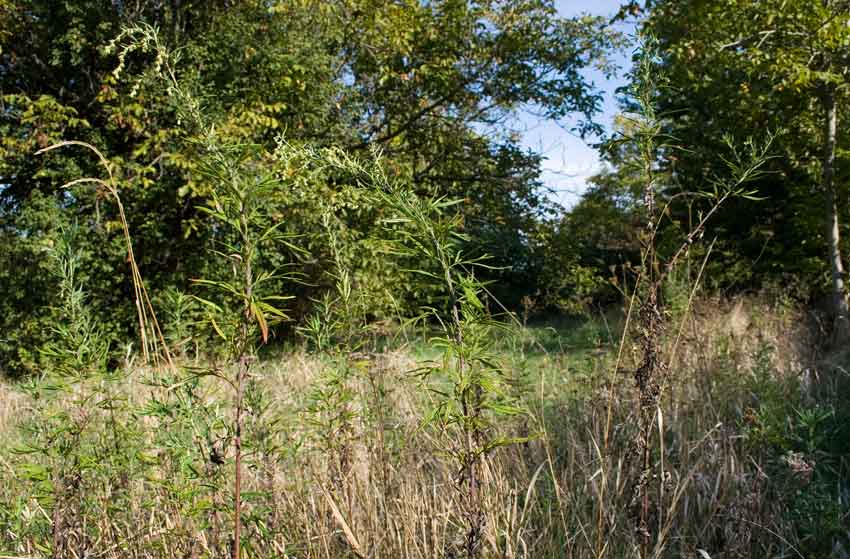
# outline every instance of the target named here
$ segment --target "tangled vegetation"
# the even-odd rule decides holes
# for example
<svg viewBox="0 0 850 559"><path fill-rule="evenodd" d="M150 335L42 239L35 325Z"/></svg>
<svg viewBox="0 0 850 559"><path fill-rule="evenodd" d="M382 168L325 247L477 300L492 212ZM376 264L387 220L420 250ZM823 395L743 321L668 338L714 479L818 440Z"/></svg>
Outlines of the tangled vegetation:
<svg viewBox="0 0 850 559"><path fill-rule="evenodd" d="M850 364L839 202L845 164L840 131L848 53L846 3L826 0L807 13L804 2L627 2L616 19L640 14L644 29L615 133L602 144L609 164L575 208L563 213L543 195L539 156L523 151L512 134L486 134L521 107L534 107L553 120L579 114L578 134L595 135L599 97L581 70L613 70L605 57L625 40L601 17L562 18L549 1L372 3L339 1L116 3L0 0L0 151L0 286L0 367L0 558L483 558L847 557L850 547ZM797 100L798 116L763 133L735 126L728 106L703 121L695 117L730 93L711 72L744 56L748 82ZM801 237L815 214L828 224L818 261L804 249L764 244L757 255L732 224L763 203L777 228L788 219ZM827 204L793 220L776 209L800 195L790 181L804 176L822 188ZM712 38L678 36L693 20L680 6L692 7L733 39L709 54ZM702 107L688 112L683 58L706 67ZM823 141L793 135L823 115ZM755 122L766 108L751 102L735 109ZM748 37L738 25L775 24ZM775 282L794 273L796 294ZM815 109L797 98L817 90ZM822 155L805 160L818 141ZM779 271L760 268L768 257Z"/></svg>

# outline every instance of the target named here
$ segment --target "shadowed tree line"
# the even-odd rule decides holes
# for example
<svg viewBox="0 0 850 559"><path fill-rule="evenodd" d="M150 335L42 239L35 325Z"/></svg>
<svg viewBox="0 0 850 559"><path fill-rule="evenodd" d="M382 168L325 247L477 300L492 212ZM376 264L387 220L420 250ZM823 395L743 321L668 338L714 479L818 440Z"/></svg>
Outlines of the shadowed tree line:
<svg viewBox="0 0 850 559"><path fill-rule="evenodd" d="M0 3L0 131L2 147L0 206L3 355L4 369L17 370L32 362L49 318L44 310L57 288L46 273L43 253L63 223L76 220L85 230L83 278L116 341L127 339L134 314L125 277L117 215L102 193L82 185L64 190L58 188L72 177L97 175L96 163L82 150L66 150L46 158L33 156L36 151L65 138L85 141L105 153L116 170L141 271L155 296L190 289L190 278L208 275L206 250L218 235L208 215L198 211L210 197L211 185L200 164L198 129L179 115L178 102L155 76L160 61L140 47L119 57L108 45L127 25L143 23L157 27L168 49L178 54L177 79L199 102L223 142L257 145L251 164L281 177L298 172L299 187L276 192L271 213L287 233L299 236L302 254L263 254L275 266L286 265L300 276L293 317L304 316L323 289L331 254L321 219L323 204L330 203L337 214L341 249L358 282L376 291L374 317L402 312L434 295L378 247L373 230L382 210L356 197L338 172L304 163L296 169L279 165L270 154L280 141L319 148L332 146L366 158L378 150L394 180L412 185L418 193L463 199L464 228L472 253L492 255L490 280L508 305L543 288L539 282L551 241L556 207L548 200L539 178L540 157L522 148L504 121L521 108L552 118L575 120L579 134L600 132L592 118L599 109L600 94L581 74L591 65L610 71L605 54L618 39L600 18L560 19L550 1L468 2L299 1L125 2L93 1L13 1Z"/></svg>
<svg viewBox="0 0 850 559"><path fill-rule="evenodd" d="M800 298L829 301L839 340L849 333L844 291L847 211L847 131L848 5L841 1L626 2L614 22L592 17L562 18L549 0L398 2L345 0L111 2L94 0L58 2L6 0L0 2L0 236L0 319L2 368L15 373L33 367L52 320L49 303L60 288L46 271L45 251L57 240L61 224L84 228L81 274L114 346L132 337L135 316L117 212L106 194L84 184L60 190L67 179L98 174L98 163L81 149L37 157L34 152L66 138L86 141L108 156L119 182L141 272L158 304L169 309L217 264L208 254L220 234L203 208L213 189L201 162L202 138L157 76L162 61L142 47L123 52L109 46L129 24L152 24L178 60L175 77L197 100L222 142L254 146L242 171L289 181L271 197L269 211L282 233L298 237L299 250L264 251L261 258L299 279L276 287L290 302L291 320L274 328L277 339L285 338L330 287L326 276L335 257L344 260L359 287L369 292L372 320L401 316L440 297L433 286L407 271L410 263L386 250L377 225L388 210L358 194L357 178L311 160L276 160L273 154L280 142L317 149L336 147L358 158L379 157L393 181L410 185L418 194L459 199L467 253L490 258L482 278L492 295L511 310L578 312L617 301L634 283L640 268L640 231L646 217L639 155L630 144L632 106L625 99L613 133L600 144L607 163L575 208L565 211L550 200L540 174L541 156L522 148L508 118L522 110L574 125L574 133L598 139L601 94L586 77L587 68L615 71L607 56L625 44L612 25L618 19L639 17L641 30L657 38L661 53L655 69L665 78L653 94L668 149L659 149L655 176L662 213L657 242L662 259L710 208L711 188L732 158L726 135L738 146L747 138L774 134L769 172L757 180L753 196L736 199L711 219L710 236L717 239L704 276L711 287L737 291L793 283ZM709 244L695 238L682 272L691 279ZM322 216L334 212L334 250Z"/></svg>

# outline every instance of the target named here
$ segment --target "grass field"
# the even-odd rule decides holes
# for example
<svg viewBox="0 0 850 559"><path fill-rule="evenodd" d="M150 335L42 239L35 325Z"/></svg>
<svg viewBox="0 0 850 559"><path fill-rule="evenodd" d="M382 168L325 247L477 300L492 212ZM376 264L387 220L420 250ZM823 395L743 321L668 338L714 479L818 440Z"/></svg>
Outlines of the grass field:
<svg viewBox="0 0 850 559"><path fill-rule="evenodd" d="M659 541L650 552L653 557L841 557L848 540L848 413L839 401L848 381L841 355L819 356L807 316L791 308L756 299L731 304L714 299L699 302L691 316L667 334L668 356L678 338L658 413L651 488L651 526ZM244 397L249 404L244 430L243 555L252 557L309 558L444 558L462 556L466 508L456 489L463 475L454 462L457 432L434 412L445 381L416 374L424 364L441 356L421 331L396 335L390 349L347 356L313 353L298 347L260 359ZM231 547L233 504L230 488L233 471L230 392L220 377L192 374L194 360L187 357L178 372L132 366L89 382L63 386L2 385L0 415L0 555L11 557L226 557ZM506 443L487 452L479 491L485 516L478 546L482 556L496 558L635 557L641 536L635 532L633 496L640 472L633 455L635 440L634 349L627 339L616 368L623 319L616 312L585 319L536 322L496 332L495 357L508 371L510 398L524 409L492 422L489 434Z"/></svg>

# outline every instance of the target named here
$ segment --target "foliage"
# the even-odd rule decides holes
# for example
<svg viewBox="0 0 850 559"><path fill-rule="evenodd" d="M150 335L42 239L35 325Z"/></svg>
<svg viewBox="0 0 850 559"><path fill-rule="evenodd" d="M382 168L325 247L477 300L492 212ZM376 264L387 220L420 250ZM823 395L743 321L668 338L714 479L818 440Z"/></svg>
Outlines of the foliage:
<svg viewBox="0 0 850 559"><path fill-rule="evenodd" d="M711 556L755 557L818 553L842 538L835 514L846 475L834 469L846 463L846 426L837 380L846 376L823 361L810 362L824 378L812 385L798 374L795 344L802 342L804 310L794 307L778 313L772 303L751 298L737 301L755 327L732 333L727 312L734 305L712 298L697 302L700 311L687 317L687 332L668 379L672 389L662 403L664 444L655 450L672 477L669 508L663 512L666 553L675 557L702 549ZM458 468L440 420L423 424L422 417L433 413L438 394L423 390L422 382L409 374L411 366L433 368L442 362L411 360L414 352L433 351L429 337L410 333L410 346L358 356L347 386L351 399L350 467L340 489L333 484L333 456L318 442L329 434L324 423L309 424L298 411L312 404L317 387L328 386L328 369L337 365L333 353L309 354L298 348L254 363L255 386L246 392L244 495L243 556L297 555L308 558L347 557L431 557L462 550L465 509L458 492ZM600 557L596 544L602 537L603 557L635 557L634 534L626 509L628 467L618 453L628 451L634 417L629 385L608 386L601 377L616 361L618 326L587 318L581 323L551 322L517 330L526 342L519 348L497 328L484 340L500 363L516 362L528 374L527 386L516 394L539 413L491 416L493 432L508 437L540 436L490 453L484 461L481 497L485 519L479 556L554 557ZM112 558L153 559L169 549L182 556L219 557L227 552L232 502L228 496L233 461L230 388L220 378L136 368L84 388L97 402L109 388L111 407L92 409L80 444L70 448L82 457L82 506L64 527L72 550ZM50 557L53 499L45 480L61 470L39 441L52 424L42 412L45 401L23 400L19 388L0 384L13 413L0 415L1 466L17 473L0 477L0 550L11 556ZM47 395L56 420L68 430L77 411L75 392L61 391ZM600 456L609 400L612 404L611 460ZM436 369L427 385L445 392L448 373ZM18 455L22 439L40 450ZM805 464L814 466L809 482ZM587 537L574 538L584 528Z"/></svg>
<svg viewBox="0 0 850 559"><path fill-rule="evenodd" d="M823 194L820 184L821 158L824 148L822 93L829 84L843 82L847 52L847 12L845 2L772 1L755 3L735 0L712 2L647 1L644 28L658 38L663 55L661 64L669 78L671 86L658 92L657 103L665 117L664 130L689 150L661 156L660 165L674 178L671 186L682 192L702 191L701 176L718 172L724 135L731 133L739 139L763 129L775 131L774 158L769 165L771 172L752 184L760 201L741 199L732 202L729 212L717 222L718 245L706 276L717 286L751 287L788 273L804 278L817 290L825 290L827 265L824 255L824 205L818 201ZM840 127L836 168L837 185L846 182L845 127ZM700 205L678 204L671 205L672 220L684 227ZM840 119L847 117L844 87L838 89ZM839 222L847 217L840 205Z"/></svg>
<svg viewBox="0 0 850 559"><path fill-rule="evenodd" d="M644 25L661 38L640 48L614 135L603 144L607 165L575 208L562 216L543 193L539 155L524 151L508 122L520 109L570 123L582 138L595 134L600 98L582 70L612 71L605 54L620 41L610 24L594 17L561 18L551 0L398 2L353 0L127 2L0 0L0 288L0 360L24 382L0 388L0 466L13 475L0 477L0 555L36 557L422 557L603 557L840 555L846 542L847 434L845 355L822 359L814 327L786 295L766 311L747 311L742 300L727 313L721 299L696 297L703 283L739 288L773 280L775 272L757 265L763 256L781 270L814 279L827 268L801 240L817 241L807 190L821 180L834 225L846 171L844 136L832 134L835 114L846 115L847 2L687 2L649 1ZM830 232L833 287L844 302L838 229ZM777 148L744 138L765 122L778 127ZM753 238L800 240L796 248L763 244L753 260ZM751 218L764 217L789 231L753 233ZM540 310L559 313L543 328L534 314ZM267 347L297 334L305 343ZM630 1L619 16L641 11ZM631 369L634 384L617 377ZM823 141L813 131L827 123Z"/></svg>
<svg viewBox="0 0 850 559"><path fill-rule="evenodd" d="M474 274L483 265L482 258L469 258L462 250L463 235L457 229L459 214L445 216L460 202L438 197L425 199L391 185L383 185L382 195L395 213L386 221L390 225L397 225L398 251L417 258L421 264L414 271L439 283L444 296L437 305L425 309L417 319L439 324L440 334L429 341L441 354L441 359L423 368L422 373L426 378L437 378L437 384L431 388L437 398L431 418L445 434L445 450L457 468L458 488L465 531L459 551L469 559L479 556L485 529L484 495L488 490L484 475L484 461L494 449L524 440L500 437L496 430L496 420L501 417L521 414L523 410L510 399L505 368L495 359L492 349L492 330L499 327L482 301L485 285Z"/></svg>
<svg viewBox="0 0 850 559"><path fill-rule="evenodd" d="M777 380L770 363L770 347L765 347L757 356L748 384L752 395L752 402L745 417L744 430L747 442L755 453L763 453L766 457L771 489L787 506L785 513L800 535L800 551L806 556L828 556L835 548L836 542L843 542L843 546L850 544L843 522L849 512L846 502L835 496L836 488L841 488L848 476L846 459L850 450L847 445L847 410L841 403L847 388L846 380L840 371L832 386L812 387L801 386L790 379Z"/></svg>
<svg viewBox="0 0 850 559"><path fill-rule="evenodd" d="M763 177L772 139L760 146L750 138L740 151L728 135L725 139L731 156L719 156L728 168L728 175L711 175L704 178L706 184L701 191L692 196L705 202L707 210L699 213L689 228L680 234L661 238L659 232L669 206L679 196L665 192L664 175L655 173L659 153L675 152L682 149L664 135L662 118L654 104L655 91L665 86L663 73L658 71L659 55L655 38L649 37L640 45L630 91L634 112L628 114L630 135L618 141L631 143L642 191L638 208L641 224L640 241L640 260L632 294L628 298L627 321L631 320L634 309L635 330L624 332L621 344L625 345L627 335L632 335L639 359L634 371L636 408L635 433L630 454L637 458L638 465L632 481L632 496L628 506L633 517L639 554L642 559L661 553L666 545L662 521L666 509L675 508L675 501L665 501L665 487L672 473L663 463L656 464L654 445L656 418L661 416L661 404L671 359L667 354L676 352L676 341L668 351L663 343L669 323L670 308L678 301L664 299L664 288L668 287L693 243L703 236L711 218L731 199L754 197L748 183ZM694 279L697 287L701 278Z"/></svg>
<svg viewBox="0 0 850 559"><path fill-rule="evenodd" d="M51 340L41 349L43 373L27 385L36 405L36 416L24 424L28 436L24 443L15 448L15 452L31 460L20 465L20 474L30 484L31 496L50 511L47 525L37 520L30 529L34 533L41 532L45 546L55 558L70 553L86 553L99 536L94 527L87 527L82 520L89 514L105 514L121 508L127 495L123 488L116 488L114 499L104 505L89 495L102 477L114 480L132 476L136 466L133 454L138 444L135 429L116 422L116 415L123 412L123 401L111 387L122 377L107 367L108 344L87 303L87 296L78 273L81 260L77 244L79 229L70 228L63 231L51 250L50 271L60 283L60 306L55 309ZM100 423L108 424L108 429L101 430Z"/></svg>
<svg viewBox="0 0 850 559"><path fill-rule="evenodd" d="M215 274L217 263L204 248L216 241L215 221L200 208L207 206L216 181L205 173L204 134L185 114L186 97L171 96L168 83L156 77L163 61L141 46L119 55L122 29L145 24L160 28L162 46L181 57L172 69L187 94L194 98L224 145L256 145L254 173L301 181L302 188L276 189L268 208L270 215L285 217L281 232L298 235L308 255L295 269L306 280L292 292L298 299L291 313L296 320L311 314L309 302L327 288L328 247L320 218L324 202L333 196L346 216L340 222L340 251L348 254L352 274L378 292L385 277L402 286L411 278L377 254L374 200L342 199L354 192L335 171L295 173L289 161L275 161L279 134L294 146L338 147L356 152L382 148L389 173L423 193L461 198L470 252L494 254L499 266L488 272L499 281L500 297L514 303L535 287L534 261L546 260L527 240L537 228L537 218L555 209L542 194L538 156L523 151L505 123L518 109L527 108L563 121L577 122L581 133L599 130L590 118L599 110L600 96L580 71L593 65L611 71L605 52L620 39L600 18L560 18L550 0L413 3L334 1L123 3L17 0L3 3L0 43L0 138L0 230L7 240L1 253L4 291L14 295L3 302L3 367L10 372L27 372L44 326L34 318L49 298L50 286L27 284L41 264L36 247L51 235L50 217L58 208L87 231L85 253L99 254L89 288L99 320L124 337L132 333L134 309L123 303L131 289L124 276L110 272L121 268L118 215L93 192L57 193L67 176L97 176L92 162L75 152L54 153L49 161L31 157L36 150L68 138L84 141L109 155L135 240L139 266L154 299L169 289L191 293L191 279ZM290 260L285 254L266 253L274 268ZM370 313L381 317L395 310L377 303Z"/></svg>

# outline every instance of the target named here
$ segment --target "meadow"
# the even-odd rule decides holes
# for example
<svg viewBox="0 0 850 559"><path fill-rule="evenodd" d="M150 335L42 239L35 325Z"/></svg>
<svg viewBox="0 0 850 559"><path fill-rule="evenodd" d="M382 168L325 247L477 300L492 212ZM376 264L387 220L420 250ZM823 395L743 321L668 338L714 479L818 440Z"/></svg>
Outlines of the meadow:
<svg viewBox="0 0 850 559"><path fill-rule="evenodd" d="M656 416L651 487L652 557L825 557L840 551L846 536L846 486L836 492L846 475L847 422L840 404L849 382L840 355L819 355L811 318L777 297L740 298L735 305L709 296L696 301L692 313L679 313L681 330L664 341L678 348L664 380L665 399ZM242 551L252 557L383 557L436 558L464 556L470 515L458 460L457 427L439 419L438 406L447 379L420 374L441 357L429 341L432 330L393 326L369 333L375 348L346 355L311 350L307 343L259 356L247 385L243 435ZM126 363L117 370L63 386L3 386L1 513L2 553L12 557L221 557L232 552L233 392L220 377L198 374L196 357L189 352L176 360L179 378L168 368ZM507 389L519 410L487 426L487 438L507 442L482 456L478 491L481 520L476 553L482 557L627 557L641 545L633 511L640 469L635 453L638 432L633 373L637 352L620 344L623 316L619 311L587 319L512 325L494 334L492 355L506 371Z"/></svg>
<svg viewBox="0 0 850 559"><path fill-rule="evenodd" d="M846 0L661 0L624 2L612 16L563 16L554 0L320 0L140 2L0 0L0 559L247 559L848 558L850 547L850 317L842 252L847 249L847 138L850 13ZM527 148L515 120L533 114L599 148L600 165L572 207L560 206L545 153ZM592 76L614 77L622 49L633 49L616 115L606 128L598 119L605 97ZM635 38L617 29L637 17Z"/></svg>

